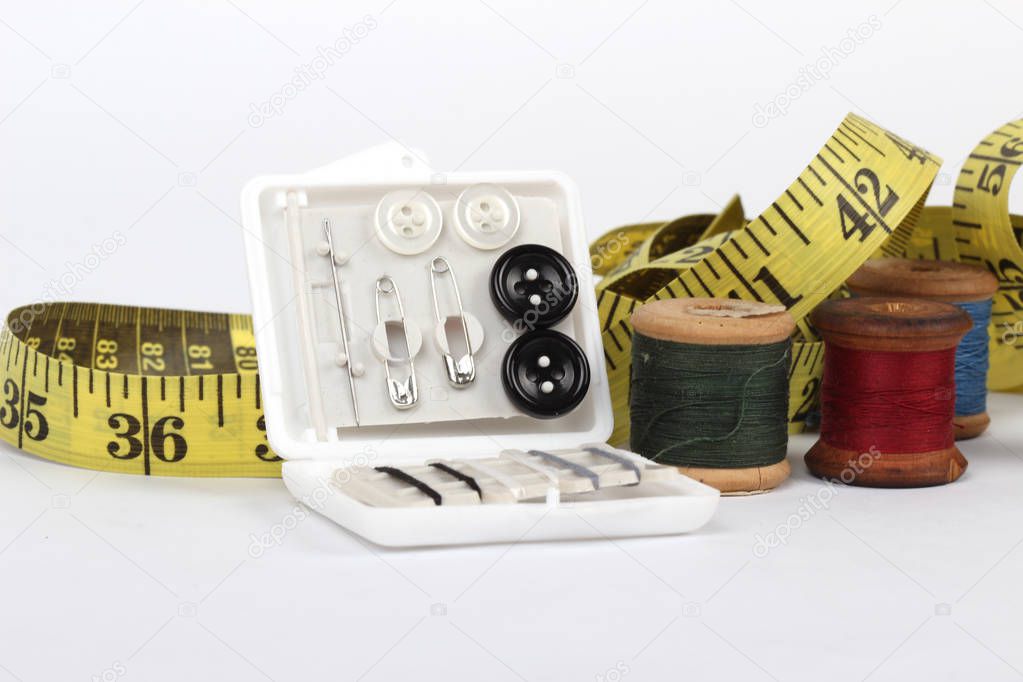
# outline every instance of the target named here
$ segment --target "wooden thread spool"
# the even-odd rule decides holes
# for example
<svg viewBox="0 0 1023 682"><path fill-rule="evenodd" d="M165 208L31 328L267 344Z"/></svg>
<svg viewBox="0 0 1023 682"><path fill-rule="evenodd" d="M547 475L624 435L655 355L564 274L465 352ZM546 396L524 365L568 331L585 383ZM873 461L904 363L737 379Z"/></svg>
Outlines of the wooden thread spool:
<svg viewBox="0 0 1023 682"><path fill-rule="evenodd" d="M846 282L849 289L858 296L881 297L889 296L919 298L956 304L969 304L989 300L998 290L998 279L985 269L961 263L886 258L869 260L854 273ZM991 420L985 408L982 412L967 414L956 414L954 422L956 440L976 437L986 430ZM961 373L957 378L957 382L965 382L965 377ZM987 336L986 328L977 332ZM986 366L986 347L984 362Z"/></svg>
<svg viewBox="0 0 1023 682"><path fill-rule="evenodd" d="M742 352L736 346L755 348L787 343L795 330L794 320L782 306L728 299L692 298L662 300L649 303L632 315L631 321L635 331L634 342L646 337L666 342L704 347L730 347L733 352ZM783 374L780 380L785 384L778 398L781 404L777 410L782 441L780 461L752 466L729 467L723 462L721 467L684 465L677 467L681 473L718 489L724 494L753 494L772 489L789 477L791 469L785 455L785 442L787 438L787 384L783 377L788 370L791 354L787 348L781 358ZM637 442L637 422L633 420L633 450L650 457ZM700 443L685 446L684 450L699 451ZM637 359L634 351L633 378L637 376ZM757 396L747 396L747 400L755 401ZM635 384L631 395L636 396Z"/></svg>
<svg viewBox="0 0 1023 682"><path fill-rule="evenodd" d="M811 321L825 340L825 361L821 397L821 437L805 456L805 462L813 475L854 485L881 487L913 487L945 484L956 480L968 466L965 458L954 444L952 429L954 406L953 381L954 351L960 339L972 327L969 315L952 305L927 299L893 298L860 298L826 301L811 314ZM932 377L936 370L944 376L944 384L935 380L930 387L906 386L906 396L891 395L900 389L899 377L877 376L893 384L882 389L876 410L871 414L845 413L848 404L837 399L848 387L843 383L852 369L857 377L866 376L870 363L883 360L889 368L893 359L902 378ZM867 434L892 421L898 423L872 443L862 442L856 447L841 447L830 441L854 441L853 427L843 426L852 422ZM913 432L912 416L928 415L928 424L938 424L926 434ZM944 420L939 413L936 423L924 410L923 400L933 401L933 406L945 410ZM854 367L836 364L848 359L854 357L865 366ZM916 441L940 444L922 446Z"/></svg>

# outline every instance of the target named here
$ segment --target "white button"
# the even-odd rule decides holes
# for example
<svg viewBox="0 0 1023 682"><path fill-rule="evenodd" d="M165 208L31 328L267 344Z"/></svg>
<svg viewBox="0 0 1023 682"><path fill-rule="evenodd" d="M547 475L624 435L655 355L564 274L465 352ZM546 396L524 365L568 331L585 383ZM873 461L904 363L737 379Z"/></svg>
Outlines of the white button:
<svg viewBox="0 0 1023 682"><path fill-rule="evenodd" d="M478 249L489 250L498 248L509 242L518 231L521 216L519 207L514 197L505 188L490 184L479 184L468 187L461 193L456 201L455 214L455 225L456 229L465 242Z"/></svg>
<svg viewBox="0 0 1023 682"><path fill-rule="evenodd" d="M538 306L542 301L541 295L533 293L528 299L531 305Z"/></svg>
<svg viewBox="0 0 1023 682"><path fill-rule="evenodd" d="M537 363L540 368L546 368L550 366L551 362L549 357L545 355L539 357Z"/></svg>
<svg viewBox="0 0 1023 682"><path fill-rule="evenodd" d="M554 384L549 380L541 383L540 388L541 392L545 394L549 394L553 392L554 388Z"/></svg>
<svg viewBox="0 0 1023 682"><path fill-rule="evenodd" d="M538 271L534 268L530 268L525 272L525 277L527 281L534 281L538 279L539 275Z"/></svg>
<svg viewBox="0 0 1023 682"><path fill-rule="evenodd" d="M377 206L374 217L376 235L387 248L396 253L403 255L414 255L424 252L434 244L440 235L442 224L442 213L435 199L423 189L410 189L393 191L383 196Z"/></svg>

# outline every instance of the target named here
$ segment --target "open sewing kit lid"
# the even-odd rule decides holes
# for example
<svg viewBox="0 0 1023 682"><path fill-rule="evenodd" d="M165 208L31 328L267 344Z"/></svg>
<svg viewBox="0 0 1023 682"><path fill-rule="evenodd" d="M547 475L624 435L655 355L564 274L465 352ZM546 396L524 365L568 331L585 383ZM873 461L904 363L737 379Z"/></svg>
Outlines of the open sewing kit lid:
<svg viewBox="0 0 1023 682"><path fill-rule="evenodd" d="M377 544L402 546L679 533L701 526L717 507L717 491L630 453L602 444L612 432L613 418L580 200L573 182L553 172L435 173L416 152L388 143L305 174L261 176L246 184L241 199L267 437L282 459L285 485L308 506Z"/></svg>

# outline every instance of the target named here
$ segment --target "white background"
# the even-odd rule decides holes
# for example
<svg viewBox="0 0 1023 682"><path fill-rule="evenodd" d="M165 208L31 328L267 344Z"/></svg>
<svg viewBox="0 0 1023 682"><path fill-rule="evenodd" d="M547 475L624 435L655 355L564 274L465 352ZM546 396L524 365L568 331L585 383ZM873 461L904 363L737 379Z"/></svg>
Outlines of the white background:
<svg viewBox="0 0 1023 682"><path fill-rule="evenodd" d="M856 111L945 157L932 202L950 203L957 165L982 136L1023 111L1018 92L1023 13L1017 3L907 0L851 3L681 2L499 2L495 0L274 3L249 0L3 3L0 13L0 202L0 261L4 275L0 309L52 297L53 281L77 271L60 298L231 311L250 310L236 199L243 182L258 173L303 171L390 138L424 149L440 171L557 168L580 183L590 235L626 222L714 210L738 191L753 216L787 185L849 109ZM724 500L716 518L701 532L680 538L405 551L373 549L319 517L307 518L258 558L249 555L252 538L301 514L279 480L160 480L87 472L42 462L3 446L0 469L0 680L607 679L1015 679L1023 675L1020 573L1023 569L1021 398L997 396L991 434L962 446L972 464L962 481L944 488L906 491L843 489L793 529L787 543L758 558L755 544L827 492L801 464L811 437L792 441L793 480L768 496ZM375 26L319 79L255 127L250 108L270 99L305 64L360 22ZM758 128L752 118L855 29L875 23L868 39L829 59L830 75L788 97L787 113ZM118 231L127 241L90 273L74 266Z"/></svg>

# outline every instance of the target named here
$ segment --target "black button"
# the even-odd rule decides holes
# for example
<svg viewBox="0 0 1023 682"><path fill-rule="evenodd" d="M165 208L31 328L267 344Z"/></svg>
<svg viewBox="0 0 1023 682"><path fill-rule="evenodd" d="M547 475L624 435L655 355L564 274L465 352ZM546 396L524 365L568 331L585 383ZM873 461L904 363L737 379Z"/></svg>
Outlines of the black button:
<svg viewBox="0 0 1023 682"><path fill-rule="evenodd" d="M553 418L569 412L577 406L585 396L590 382L590 369L583 351L571 338L555 330L543 329L526 333L513 342L504 357L502 368L502 382L509 399L525 412L537 418Z"/></svg>
<svg viewBox="0 0 1023 682"><path fill-rule="evenodd" d="M578 281L574 270L568 260L558 252L543 245L525 244L510 249L499 258L491 271L490 284L491 298L498 311L520 331L552 326L566 317L578 299Z"/></svg>

